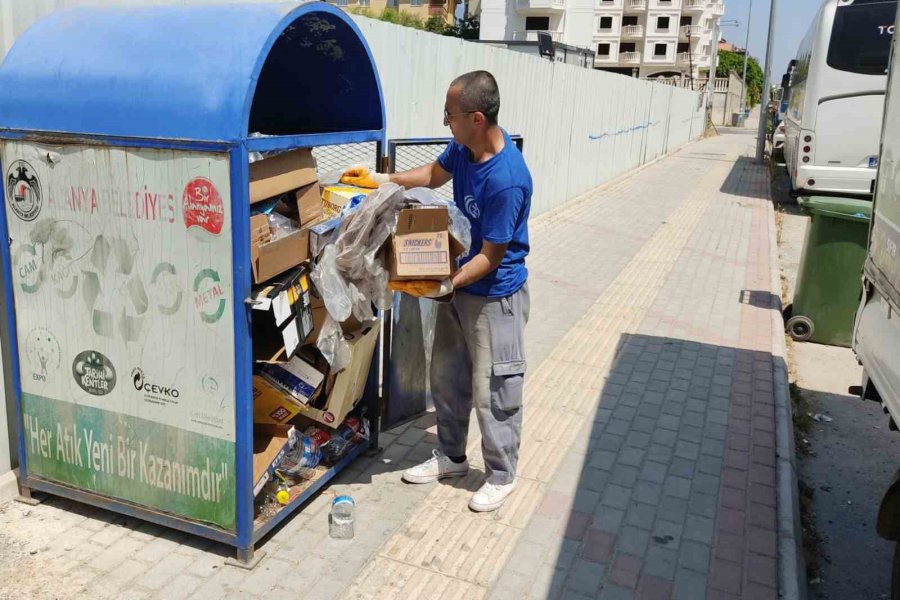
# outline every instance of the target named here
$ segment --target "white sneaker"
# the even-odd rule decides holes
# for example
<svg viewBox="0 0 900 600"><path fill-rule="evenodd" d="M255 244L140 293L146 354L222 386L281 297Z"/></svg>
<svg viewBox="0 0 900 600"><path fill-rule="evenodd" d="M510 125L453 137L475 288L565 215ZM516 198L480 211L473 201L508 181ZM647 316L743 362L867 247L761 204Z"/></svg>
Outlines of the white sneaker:
<svg viewBox="0 0 900 600"><path fill-rule="evenodd" d="M486 512L493 511L501 507L509 495L515 488L515 479L511 483L500 485L487 482L473 495L469 503L469 508L474 511L479 512Z"/></svg>
<svg viewBox="0 0 900 600"><path fill-rule="evenodd" d="M402 475L402 479L407 482L416 484L429 483L436 481L443 478L464 476L468 472L469 466L467 459L461 463L454 463L452 460L435 449L432 458L420 464L406 470Z"/></svg>

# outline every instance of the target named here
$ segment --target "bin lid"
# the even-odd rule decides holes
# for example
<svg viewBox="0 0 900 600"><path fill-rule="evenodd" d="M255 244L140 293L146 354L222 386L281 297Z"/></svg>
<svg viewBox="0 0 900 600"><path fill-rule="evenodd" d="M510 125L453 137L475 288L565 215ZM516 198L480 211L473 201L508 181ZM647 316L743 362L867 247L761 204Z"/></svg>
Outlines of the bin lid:
<svg viewBox="0 0 900 600"><path fill-rule="evenodd" d="M384 110L380 83L372 55L356 24L342 11L324 2L131 6L85 6L59 10L40 20L19 37L0 67L0 129L137 138L237 142L256 132L272 135L384 130Z"/></svg>
<svg viewBox="0 0 900 600"><path fill-rule="evenodd" d="M814 215L819 215L848 220L866 222L870 221L872 210L872 202L868 200L841 197L814 196L810 197L800 197L799 202L800 206L807 212Z"/></svg>

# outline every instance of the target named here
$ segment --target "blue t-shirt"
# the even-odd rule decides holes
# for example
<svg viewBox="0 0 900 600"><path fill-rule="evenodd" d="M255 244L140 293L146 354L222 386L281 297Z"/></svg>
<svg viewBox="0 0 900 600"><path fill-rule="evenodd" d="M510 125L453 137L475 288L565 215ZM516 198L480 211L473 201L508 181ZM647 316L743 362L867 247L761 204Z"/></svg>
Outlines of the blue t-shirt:
<svg viewBox="0 0 900 600"><path fill-rule="evenodd" d="M483 239L495 244L509 244L499 267L482 279L463 289L468 293L489 297L506 297L519 290L527 280L525 258L529 252L528 230L527 226L533 189L531 176L521 153L504 130L505 146L501 152L482 163L473 163L469 149L452 140L438 159L438 164L453 176L454 201L471 222L472 244L469 254L460 260L462 266L481 252Z"/></svg>

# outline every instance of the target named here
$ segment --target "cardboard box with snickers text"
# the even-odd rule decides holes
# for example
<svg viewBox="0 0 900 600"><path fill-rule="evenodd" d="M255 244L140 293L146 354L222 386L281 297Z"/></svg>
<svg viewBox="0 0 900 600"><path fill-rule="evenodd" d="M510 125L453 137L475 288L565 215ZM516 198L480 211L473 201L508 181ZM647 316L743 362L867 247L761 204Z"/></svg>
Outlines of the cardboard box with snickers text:
<svg viewBox="0 0 900 600"><path fill-rule="evenodd" d="M388 256L390 279L394 281L407 280L441 280L451 276L457 269L457 260L464 250L463 245L449 233L449 212L446 207L424 206L414 206L400 211L396 232L391 236Z"/></svg>

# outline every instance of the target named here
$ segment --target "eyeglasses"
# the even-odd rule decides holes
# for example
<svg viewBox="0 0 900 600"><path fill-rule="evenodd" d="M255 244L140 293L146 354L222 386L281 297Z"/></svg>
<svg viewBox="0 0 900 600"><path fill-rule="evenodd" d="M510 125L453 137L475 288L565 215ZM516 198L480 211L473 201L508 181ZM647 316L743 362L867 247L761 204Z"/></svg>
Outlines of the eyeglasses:
<svg viewBox="0 0 900 600"><path fill-rule="evenodd" d="M470 111L452 114L448 113L446 109L443 110L444 117L443 122L444 126L449 126L451 117L473 114L480 111Z"/></svg>

